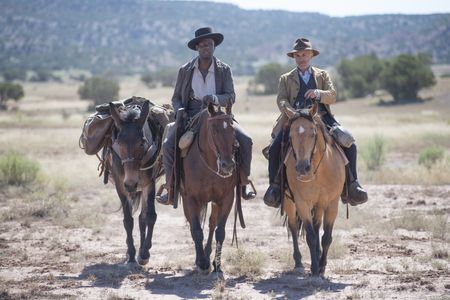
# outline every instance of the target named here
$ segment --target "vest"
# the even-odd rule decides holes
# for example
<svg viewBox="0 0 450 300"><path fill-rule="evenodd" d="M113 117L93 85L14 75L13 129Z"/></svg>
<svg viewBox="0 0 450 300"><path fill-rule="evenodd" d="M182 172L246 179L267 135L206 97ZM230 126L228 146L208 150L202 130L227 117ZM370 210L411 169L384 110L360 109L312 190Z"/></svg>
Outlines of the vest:
<svg viewBox="0 0 450 300"><path fill-rule="evenodd" d="M299 73L298 75L299 76L300 88L293 107L296 109L301 109L306 108L313 105L311 104L313 104L311 100L309 99L305 99L304 94L310 89L317 89L316 84L314 78L314 74L311 74L310 78L308 82L309 83L305 83L301 77Z"/></svg>
<svg viewBox="0 0 450 300"><path fill-rule="evenodd" d="M305 99L304 94L310 89L316 89L317 87L314 78L314 74L311 74L310 78L307 84L305 84L299 73L298 75L299 77L300 87L299 92L296 98L294 105L294 109L302 109L310 107L313 104L311 99ZM332 126L336 121L327 111L324 104L320 103L318 110L321 115L322 115L322 119L327 125Z"/></svg>

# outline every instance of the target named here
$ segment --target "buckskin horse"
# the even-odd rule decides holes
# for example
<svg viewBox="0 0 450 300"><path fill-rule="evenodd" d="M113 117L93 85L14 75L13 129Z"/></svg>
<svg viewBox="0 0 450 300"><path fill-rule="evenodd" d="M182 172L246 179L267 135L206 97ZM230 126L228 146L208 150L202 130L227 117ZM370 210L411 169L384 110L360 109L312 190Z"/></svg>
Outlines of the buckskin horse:
<svg viewBox="0 0 450 300"><path fill-rule="evenodd" d="M213 105L209 103L208 108L199 113L199 127L198 132L187 154L182 163L181 192L183 203L184 214L190 225L191 234L195 244L196 256L195 264L200 271L208 272L210 267L210 259L212 239L215 231L216 249L213 264L214 270L219 278L223 277L221 266L221 256L222 248L225 237L225 226L234 201L234 195L233 190L237 183L237 176L235 158L235 131L233 127L233 116L231 112L231 105L226 108L226 113L220 110L216 111ZM205 248L203 248L203 232L201 224L201 213L211 201L211 214L209 220L209 234Z"/></svg>
<svg viewBox="0 0 450 300"><path fill-rule="evenodd" d="M298 245L298 233L301 223L306 231L306 238L311 258L311 272L313 276L324 275L327 262L327 254L332 241L332 230L337 215L339 201L345 179L345 159L327 130L317 112L319 104L315 103L312 108L295 111L288 111L290 118L289 136L291 147L285 160L286 175L289 188L284 199L283 208L288 217L288 225L293 237L295 268L302 268L301 257ZM322 251L319 240L319 230L323 220L324 232L322 238Z"/></svg>
<svg viewBox="0 0 450 300"><path fill-rule="evenodd" d="M155 181L160 171L156 162L160 145L155 139L155 135L147 121L150 101L146 100L140 109L135 107L126 107L120 112L113 103L109 104L111 117L113 118L115 127L111 139L111 144L106 161L110 169L117 193L121 201L123 213L123 223L126 231L127 255L127 263L135 263L136 250L134 244L132 233L134 224L133 215L133 210L141 204L141 211L139 216L140 246L137 258L139 264L143 265L149 262L153 230L157 217L154 200L155 196Z"/></svg>

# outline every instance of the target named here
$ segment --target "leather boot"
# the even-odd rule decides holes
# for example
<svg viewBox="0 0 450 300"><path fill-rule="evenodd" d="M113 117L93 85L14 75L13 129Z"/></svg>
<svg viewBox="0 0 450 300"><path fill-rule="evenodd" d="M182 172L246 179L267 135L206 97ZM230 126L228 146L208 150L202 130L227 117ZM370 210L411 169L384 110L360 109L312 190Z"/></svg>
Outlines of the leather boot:
<svg viewBox="0 0 450 300"><path fill-rule="evenodd" d="M244 185L242 186L241 187L241 194L243 199L246 200L250 200L255 198L256 196L255 190L247 189L248 185Z"/></svg>
<svg viewBox="0 0 450 300"><path fill-rule="evenodd" d="M256 196L256 192L253 187L253 185L249 179L249 177L243 169L244 168L240 168L240 179L241 195L244 200L250 200L255 198Z"/></svg>
<svg viewBox="0 0 450 300"><path fill-rule="evenodd" d="M158 196L156 196L156 201L161 204L166 205L172 205L174 204L173 195L173 186L171 178L168 178L164 186L167 192L165 194Z"/></svg>
<svg viewBox="0 0 450 300"><path fill-rule="evenodd" d="M271 207L277 208L280 207L281 203L280 194L281 192L279 184L275 183L271 183L263 198L265 204Z"/></svg>
<svg viewBox="0 0 450 300"><path fill-rule="evenodd" d="M355 206L361 204L362 204L368 201L368 195L364 188L362 188L358 181L359 180L354 180L350 185L349 187L348 202L350 205Z"/></svg>

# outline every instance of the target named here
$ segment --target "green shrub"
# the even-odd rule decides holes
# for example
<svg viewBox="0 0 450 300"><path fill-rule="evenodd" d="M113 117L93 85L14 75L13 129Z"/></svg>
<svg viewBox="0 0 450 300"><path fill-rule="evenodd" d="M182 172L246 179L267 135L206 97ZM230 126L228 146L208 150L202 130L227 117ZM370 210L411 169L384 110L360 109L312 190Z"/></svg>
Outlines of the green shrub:
<svg viewBox="0 0 450 300"><path fill-rule="evenodd" d="M385 160L386 152L386 142L385 138L381 135L377 134L369 141L362 153L368 169L371 170L378 170L383 164Z"/></svg>
<svg viewBox="0 0 450 300"><path fill-rule="evenodd" d="M429 169L438 161L443 159L444 155L444 150L442 147L436 146L431 146L426 148L420 152L418 161L419 165L422 165Z"/></svg>
<svg viewBox="0 0 450 300"><path fill-rule="evenodd" d="M23 87L19 84L15 84L7 82L5 83L0 83L0 109L6 109L6 102L10 99L17 101L22 98L24 97L24 92Z"/></svg>
<svg viewBox="0 0 450 300"><path fill-rule="evenodd" d="M388 91L393 97L395 102L414 101L417 97L420 89L433 86L436 82L435 77L431 69L431 57L427 54L420 53L416 55L402 54L393 58L386 62L384 69L380 75L381 87Z"/></svg>
<svg viewBox="0 0 450 300"><path fill-rule="evenodd" d="M112 79L101 77L93 77L86 80L82 86L78 89L78 93L81 99L89 99L94 101L94 105L98 105L115 100L117 100L120 88L118 82Z"/></svg>
<svg viewBox="0 0 450 300"><path fill-rule="evenodd" d="M38 172L40 171L40 167L37 162L28 158L24 155L16 152L10 152L0 157L0 183L10 185L18 185L16 186L25 185L33 182L36 180Z"/></svg>

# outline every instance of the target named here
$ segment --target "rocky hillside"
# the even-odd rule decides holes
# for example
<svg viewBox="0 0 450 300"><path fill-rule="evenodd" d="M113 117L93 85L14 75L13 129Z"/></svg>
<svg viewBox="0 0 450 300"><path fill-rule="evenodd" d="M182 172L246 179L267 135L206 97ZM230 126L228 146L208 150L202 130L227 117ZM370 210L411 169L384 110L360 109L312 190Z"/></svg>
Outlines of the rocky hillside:
<svg viewBox="0 0 450 300"><path fill-rule="evenodd" d="M0 68L12 65L27 69L48 68L52 69L79 68L100 72L110 71L124 73L135 73L170 66L177 66L196 54L185 46L196 28L207 25L225 34L225 41L217 50L216 54L232 65L235 73L247 74L254 72L255 67L268 61L287 62L285 52L290 49L292 42L299 36L309 37L323 53L317 59L318 64L324 66L336 64L341 58L371 53L384 57L406 52L431 52L435 63L450 63L450 14L420 15L376 15L353 17L334 17L313 13L297 13L282 11L245 10L230 4L202 2L131 0L79 0L75 1L59 0L2 0L0 12Z"/></svg>

